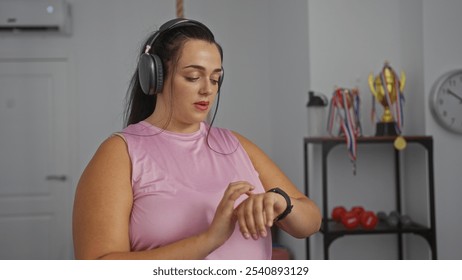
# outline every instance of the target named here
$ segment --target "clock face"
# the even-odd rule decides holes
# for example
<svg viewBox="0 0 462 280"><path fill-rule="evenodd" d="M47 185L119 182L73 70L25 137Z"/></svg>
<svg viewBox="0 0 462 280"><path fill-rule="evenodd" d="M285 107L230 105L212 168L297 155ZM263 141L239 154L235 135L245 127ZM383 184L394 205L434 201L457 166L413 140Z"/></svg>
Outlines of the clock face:
<svg viewBox="0 0 462 280"><path fill-rule="evenodd" d="M452 71L445 74L439 79L435 83L430 96L430 107L433 115L436 120L441 126L449 131L462 134L462 70L455 70L457 71Z"/></svg>

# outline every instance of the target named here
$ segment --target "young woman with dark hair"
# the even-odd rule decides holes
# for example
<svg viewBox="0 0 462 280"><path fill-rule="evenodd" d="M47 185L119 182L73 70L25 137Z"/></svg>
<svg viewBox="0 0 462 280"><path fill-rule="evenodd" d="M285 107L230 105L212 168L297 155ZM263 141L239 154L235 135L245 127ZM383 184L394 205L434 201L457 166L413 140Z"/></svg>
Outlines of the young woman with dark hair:
<svg viewBox="0 0 462 280"><path fill-rule="evenodd" d="M210 30L200 22L186 19L175 19L166 23L146 41L141 51L139 66L132 78L127 98L126 127L103 142L84 171L77 187L74 205L73 229L75 256L79 259L271 259L271 226L277 226L296 238L304 238L318 231L321 223L321 216L318 207L297 189L288 178L261 149L240 134L226 129L214 127L205 120L219 96L224 73L223 52Z"/></svg>

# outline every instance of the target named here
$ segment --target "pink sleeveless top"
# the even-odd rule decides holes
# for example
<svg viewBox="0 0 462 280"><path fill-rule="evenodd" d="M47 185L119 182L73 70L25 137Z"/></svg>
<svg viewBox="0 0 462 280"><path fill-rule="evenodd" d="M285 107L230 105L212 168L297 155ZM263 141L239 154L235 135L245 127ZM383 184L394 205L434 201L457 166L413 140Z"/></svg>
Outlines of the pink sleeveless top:
<svg viewBox="0 0 462 280"><path fill-rule="evenodd" d="M164 131L144 121L123 129L122 133L126 140L132 165L132 182L134 201L130 220L129 231L131 250L138 251L153 249L204 232L212 222L215 211L229 183L236 181L247 181L255 187L254 193L264 192L261 182L247 154L235 136L228 130L212 127L207 145L207 134L208 126L203 122L197 132L185 134ZM271 259L271 236L257 240L243 238L237 223L234 232L227 242L206 257L206 259ZM246 198L245 194L236 201L236 205Z"/></svg>

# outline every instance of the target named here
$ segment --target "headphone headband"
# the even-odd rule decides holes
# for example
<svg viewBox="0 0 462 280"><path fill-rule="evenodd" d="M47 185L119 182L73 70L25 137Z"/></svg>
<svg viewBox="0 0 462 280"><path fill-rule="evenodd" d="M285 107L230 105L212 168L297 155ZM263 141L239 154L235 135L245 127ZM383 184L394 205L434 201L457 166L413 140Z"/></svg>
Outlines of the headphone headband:
<svg viewBox="0 0 462 280"><path fill-rule="evenodd" d="M162 25L150 41L146 46L145 53L148 53L149 51L152 47L157 39L160 35L169 31L177 27L188 26L196 26L201 28L209 33L214 39L214 36L210 29L202 23L197 21L183 18L176 18L171 20L170 20Z"/></svg>

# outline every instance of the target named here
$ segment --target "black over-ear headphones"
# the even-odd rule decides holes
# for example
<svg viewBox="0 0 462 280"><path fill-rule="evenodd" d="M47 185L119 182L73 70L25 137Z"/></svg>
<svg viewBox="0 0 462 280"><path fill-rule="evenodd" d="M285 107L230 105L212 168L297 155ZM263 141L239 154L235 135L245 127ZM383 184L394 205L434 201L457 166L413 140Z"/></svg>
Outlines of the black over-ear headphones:
<svg viewBox="0 0 462 280"><path fill-rule="evenodd" d="M181 18L175 18L163 24L153 36L152 40L147 44L144 53L140 57L138 67L139 82L143 91L146 95L153 95L162 91L164 76L162 62L158 55L149 53L150 50L159 36L164 33L178 27L191 26L195 26L204 30L214 37L212 32L203 24L197 21ZM218 82L218 88L220 89L223 79L223 72Z"/></svg>

